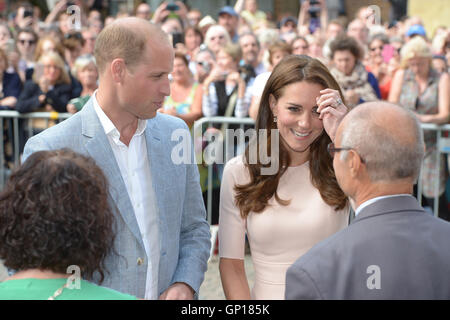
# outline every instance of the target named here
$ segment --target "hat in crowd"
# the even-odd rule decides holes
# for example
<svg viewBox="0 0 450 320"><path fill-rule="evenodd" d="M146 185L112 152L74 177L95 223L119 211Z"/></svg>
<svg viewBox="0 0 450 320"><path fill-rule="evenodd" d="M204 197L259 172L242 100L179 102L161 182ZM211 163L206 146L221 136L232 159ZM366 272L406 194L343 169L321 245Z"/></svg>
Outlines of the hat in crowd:
<svg viewBox="0 0 450 320"><path fill-rule="evenodd" d="M292 21L296 26L297 24L297 20L296 18L292 16L287 16L289 17L284 17L280 22L280 26L284 26L287 22Z"/></svg>
<svg viewBox="0 0 450 320"><path fill-rule="evenodd" d="M410 27L406 33L406 36L409 37L413 36L414 35L426 36L426 32L423 26L418 24L415 24Z"/></svg>
<svg viewBox="0 0 450 320"><path fill-rule="evenodd" d="M223 14L229 14L229 15L238 17L238 13L235 11L233 7L229 6L225 6L221 8L218 14L219 16Z"/></svg>
<svg viewBox="0 0 450 320"><path fill-rule="evenodd" d="M209 25L213 25L217 23L216 22L211 16L207 15L200 20L198 24L198 27L201 28L205 27Z"/></svg>

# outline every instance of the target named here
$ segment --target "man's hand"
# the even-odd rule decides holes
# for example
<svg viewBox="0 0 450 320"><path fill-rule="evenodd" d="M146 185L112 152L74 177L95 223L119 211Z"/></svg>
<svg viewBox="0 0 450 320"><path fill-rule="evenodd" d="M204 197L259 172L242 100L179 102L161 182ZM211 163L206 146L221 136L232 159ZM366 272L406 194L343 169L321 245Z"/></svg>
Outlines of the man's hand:
<svg viewBox="0 0 450 320"><path fill-rule="evenodd" d="M78 111L75 106L75 105L68 103L70 104L67 104L66 108L69 113L74 114Z"/></svg>
<svg viewBox="0 0 450 320"><path fill-rule="evenodd" d="M194 296L194 291L190 286L185 283L179 282L175 282L177 283L172 284L167 290L163 292L159 298L161 300L193 300Z"/></svg>

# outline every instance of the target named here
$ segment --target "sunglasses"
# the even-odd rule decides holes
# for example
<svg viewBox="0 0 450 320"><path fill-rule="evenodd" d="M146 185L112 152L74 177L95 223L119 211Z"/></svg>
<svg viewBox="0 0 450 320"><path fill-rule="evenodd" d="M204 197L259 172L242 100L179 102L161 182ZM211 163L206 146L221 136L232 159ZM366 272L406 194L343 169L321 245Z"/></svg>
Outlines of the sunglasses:
<svg viewBox="0 0 450 320"><path fill-rule="evenodd" d="M20 44L25 45L25 43L28 43L29 45L33 45L37 42L34 40L28 40L24 39L20 39L18 40Z"/></svg>
<svg viewBox="0 0 450 320"><path fill-rule="evenodd" d="M68 33L64 35L64 38L67 39L76 39L81 40L82 38L82 34L77 32L73 33Z"/></svg>

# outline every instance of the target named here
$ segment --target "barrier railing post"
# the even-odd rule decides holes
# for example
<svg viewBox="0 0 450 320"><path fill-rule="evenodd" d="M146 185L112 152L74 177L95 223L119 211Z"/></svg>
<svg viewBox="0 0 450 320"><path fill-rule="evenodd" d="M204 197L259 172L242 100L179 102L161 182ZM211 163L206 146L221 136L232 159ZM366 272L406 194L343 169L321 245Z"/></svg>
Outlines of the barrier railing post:
<svg viewBox="0 0 450 320"><path fill-rule="evenodd" d="M19 130L19 119L18 117L14 117L13 119L13 123L14 141L14 165L17 166L20 164L20 157L19 153L20 148Z"/></svg>
<svg viewBox="0 0 450 320"><path fill-rule="evenodd" d="M6 170L5 165L6 159L4 158L5 156L5 150L4 143L5 141L3 137L4 132L4 128L3 121L4 123L4 118L0 118L0 131L2 134L2 138L0 144L0 176L1 174L0 181L1 185L0 186L3 186L5 183L5 176Z"/></svg>

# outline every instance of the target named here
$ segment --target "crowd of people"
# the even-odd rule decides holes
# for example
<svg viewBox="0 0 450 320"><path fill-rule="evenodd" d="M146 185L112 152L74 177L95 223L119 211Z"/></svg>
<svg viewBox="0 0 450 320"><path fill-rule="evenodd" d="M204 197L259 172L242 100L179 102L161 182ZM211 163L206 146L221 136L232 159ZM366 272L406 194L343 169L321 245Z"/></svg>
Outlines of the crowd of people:
<svg viewBox="0 0 450 320"><path fill-rule="evenodd" d="M445 124L449 122L448 61L450 57L450 33L447 27L437 27L433 35L427 34L420 17L405 17L379 25L375 24L370 7L361 7L354 18L342 16L329 21L326 1L302 2L298 16L283 15L277 22L271 14L260 10L256 0L237 0L234 7L228 6L219 9L216 17L205 15L198 9L189 7L180 0L174 3L162 2L158 8L152 8L144 1L131 12L121 10L115 16L105 15L105 10L79 0L71 2L63 0L57 2L46 17L41 16L41 10L27 2L19 2L13 12L0 25L0 73L2 77L2 96L0 103L2 109L22 112L49 111L77 113L98 87L98 72L93 55L96 37L101 30L116 19L133 15L160 25L169 35L177 54L171 80L171 93L158 112L181 117L191 128L195 120L205 116L251 117L256 120L260 97L271 71L284 56L290 54L303 54L318 59L329 68L343 92L346 104L351 108L362 102L384 100L401 104L417 113L423 123ZM428 206L433 206L435 182L438 178L441 213L448 208L444 193L447 168L443 155L440 170L435 169L436 143L433 132L427 132L427 150L424 173L422 177L424 200ZM77 5L80 9L79 24L75 23L67 5ZM25 141L21 140L21 151Z"/></svg>
<svg viewBox="0 0 450 320"><path fill-rule="evenodd" d="M105 254L92 261L101 272L107 266L110 272L102 284L131 296L106 291L97 293L119 298L188 299L196 297L206 269L210 243L204 205L206 183L203 164L174 165L170 157L174 145L169 133L180 128L192 129L194 122L202 117L219 116L254 119L256 128L268 131L267 144L256 146L270 154L272 145L279 144L279 158L271 157L277 164L275 173L260 174L271 165L259 158L253 164L248 146L245 153L218 167L214 174L216 190L214 223L219 222L220 271L225 296L231 299L278 299L289 298L359 298L347 293L348 285L334 295L321 291L333 281L316 276L309 250L336 234L350 234L348 223L351 206L361 218L374 214L369 200L394 196L398 211L418 212L410 197L423 158L422 181L424 206L433 207L435 194L439 194L439 217L450 221L448 202L445 194L448 166L443 154L438 169L435 162L439 155L435 132L426 132L421 141L417 119L422 123L446 124L450 122L450 87L447 62L450 58L450 28L440 26L430 37L419 17L405 17L382 25L375 24L371 7L361 7L355 17L340 17L330 21L325 0L303 1L297 17L286 15L275 21L271 14L261 11L256 0L238 0L235 5L220 8L214 18L180 1L163 3L153 9L144 1L131 12L121 12L111 17L81 1L58 1L44 20L37 8L26 2L18 4L11 19L0 24L1 107L6 110L71 112L74 116L28 140L22 159L32 168L41 150L68 148L93 158L105 175L109 185L99 176L103 188L110 191L92 202L108 202L112 209L100 208L105 215L115 214L115 239L105 239ZM29 274L45 279L59 279L65 271L58 266L44 265L19 257L6 261L8 267L19 271L10 280L20 279ZM449 225L428 216L416 223L439 229L432 241L423 246L424 253L441 247ZM255 288L249 288L243 260L247 240L250 247L256 275ZM7 204L14 188L24 182L17 178L38 179L18 171L0 200ZM55 157L72 158L81 163L77 154L40 154L44 163L53 163ZM80 9L80 28L67 10L72 4ZM404 254L400 245L385 255L379 254L380 264L388 256ZM441 266L448 265L447 255L439 259L434 251L429 255ZM88 268L85 279L100 282L99 274ZM1 257L7 258L12 249L10 240L0 251ZM420 297L449 297L443 289ZM322 287L310 289L309 277L325 283ZM405 122L404 128L411 136L401 132L392 119ZM316 249L317 252L335 255L338 248ZM6 226L0 229L0 236L10 239ZM12 219L1 206L0 219ZM81 262L62 259L62 263L85 266ZM307 288L309 292L298 292L296 281ZM431 234L415 232L418 239L426 239ZM51 210L70 211L58 203ZM118 255L109 253L113 241ZM359 297L378 298L362 292ZM344 272L347 267L333 261ZM110 229L112 221L102 221ZM390 291L383 297L396 297ZM0 286L0 294L9 286ZM286 274L293 280L286 283Z"/></svg>

